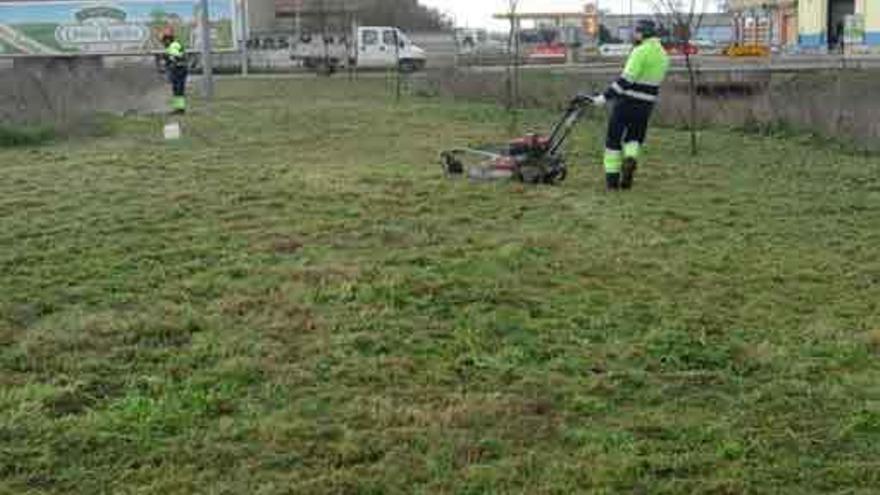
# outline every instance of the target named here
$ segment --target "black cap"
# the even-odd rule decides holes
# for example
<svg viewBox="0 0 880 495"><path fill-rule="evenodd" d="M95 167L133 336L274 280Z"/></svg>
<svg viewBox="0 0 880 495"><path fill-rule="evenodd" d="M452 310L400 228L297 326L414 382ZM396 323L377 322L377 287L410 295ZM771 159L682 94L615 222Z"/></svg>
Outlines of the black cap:
<svg viewBox="0 0 880 495"><path fill-rule="evenodd" d="M657 27L655 22L651 20L647 19L642 19L637 22L636 26L635 31L643 35L643 37L652 37L657 36Z"/></svg>

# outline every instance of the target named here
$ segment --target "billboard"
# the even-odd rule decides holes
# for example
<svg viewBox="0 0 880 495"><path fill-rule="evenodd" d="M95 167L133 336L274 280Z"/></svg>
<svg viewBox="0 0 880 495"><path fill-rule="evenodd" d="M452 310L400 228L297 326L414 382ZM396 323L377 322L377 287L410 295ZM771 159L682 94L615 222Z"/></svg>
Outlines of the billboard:
<svg viewBox="0 0 880 495"><path fill-rule="evenodd" d="M200 35L197 20L200 14L198 3L193 0L146 0L84 1L58 0L60 1L18 2L0 3L0 53L25 54L139 52L160 49L158 34L164 26L173 26L180 40L190 49L199 49ZM210 27L214 48L220 50L235 48L236 13L234 0L211 0L209 4Z"/></svg>
<svg viewBox="0 0 880 495"><path fill-rule="evenodd" d="M848 15L844 18L843 37L844 46L849 47L861 46L865 44L865 16L857 14L853 15Z"/></svg>

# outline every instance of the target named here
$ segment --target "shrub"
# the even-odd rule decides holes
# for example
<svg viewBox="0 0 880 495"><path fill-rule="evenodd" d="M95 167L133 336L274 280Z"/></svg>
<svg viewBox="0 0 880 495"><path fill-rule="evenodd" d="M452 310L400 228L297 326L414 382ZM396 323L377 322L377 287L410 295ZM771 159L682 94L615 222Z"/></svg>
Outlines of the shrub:
<svg viewBox="0 0 880 495"><path fill-rule="evenodd" d="M43 126L22 126L0 125L0 147L9 147L35 145L42 144L52 139L55 135L55 131L51 127Z"/></svg>

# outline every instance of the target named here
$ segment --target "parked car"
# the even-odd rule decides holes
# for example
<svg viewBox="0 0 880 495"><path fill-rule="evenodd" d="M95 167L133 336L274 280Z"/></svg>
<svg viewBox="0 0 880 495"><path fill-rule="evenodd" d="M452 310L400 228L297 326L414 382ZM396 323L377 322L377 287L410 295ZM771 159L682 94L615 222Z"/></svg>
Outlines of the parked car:
<svg viewBox="0 0 880 495"><path fill-rule="evenodd" d="M706 39L698 39L693 41L697 48L700 54L721 54L722 49L715 41Z"/></svg>
<svg viewBox="0 0 880 495"><path fill-rule="evenodd" d="M662 43L668 54L673 55L697 55L700 51L697 45L691 42L670 41Z"/></svg>
<svg viewBox="0 0 880 495"><path fill-rule="evenodd" d="M535 46L528 54L527 58L529 62L536 63L564 63L567 59L567 54L568 50L565 44L559 43L549 43Z"/></svg>
<svg viewBox="0 0 880 495"><path fill-rule="evenodd" d="M600 55L606 57L627 57L633 48L631 44L619 43L614 44L610 43L600 45L599 50Z"/></svg>

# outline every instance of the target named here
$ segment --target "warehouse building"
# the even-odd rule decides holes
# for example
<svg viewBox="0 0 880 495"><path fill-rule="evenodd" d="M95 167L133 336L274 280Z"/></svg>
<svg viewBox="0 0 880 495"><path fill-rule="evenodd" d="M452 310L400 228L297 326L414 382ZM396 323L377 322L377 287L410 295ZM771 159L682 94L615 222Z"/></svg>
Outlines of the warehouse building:
<svg viewBox="0 0 880 495"><path fill-rule="evenodd" d="M818 51L847 49L855 51L880 49L880 1L876 0L728 0L728 6L735 19L735 29L740 40L746 42L762 42L778 46L795 47L802 50Z"/></svg>
<svg viewBox="0 0 880 495"><path fill-rule="evenodd" d="M847 37L850 44L862 44L872 47L880 47L880 1L874 0L800 0L798 4L799 28L799 45L808 47L834 46L843 42Z"/></svg>

